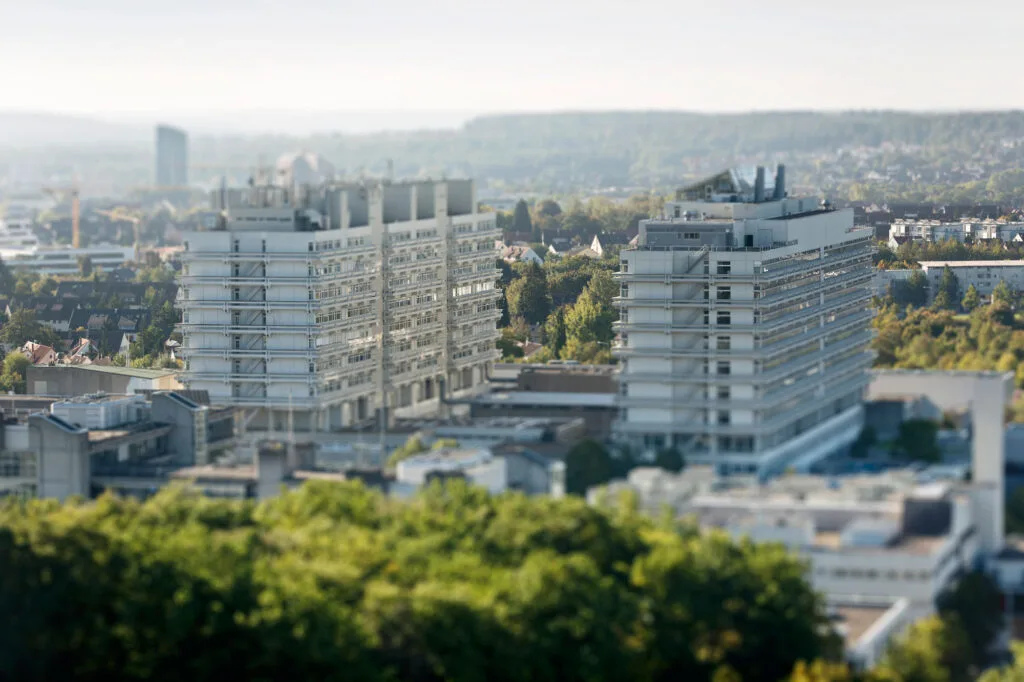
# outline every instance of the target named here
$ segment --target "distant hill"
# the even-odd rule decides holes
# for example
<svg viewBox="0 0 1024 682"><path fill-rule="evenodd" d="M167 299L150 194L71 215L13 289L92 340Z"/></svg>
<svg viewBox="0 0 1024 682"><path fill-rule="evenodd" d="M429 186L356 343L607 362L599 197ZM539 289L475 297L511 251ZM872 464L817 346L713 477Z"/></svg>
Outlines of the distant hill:
<svg viewBox="0 0 1024 682"><path fill-rule="evenodd" d="M47 147L91 147L97 145L138 143L152 139L152 129L144 126L113 123L92 118L40 112L13 112L0 110L0 147L30 148Z"/></svg>
<svg viewBox="0 0 1024 682"><path fill-rule="evenodd" d="M684 180L737 163L789 163L791 185L864 200L935 198L943 187L962 186L943 200L996 200L1001 196L1024 197L1024 190L1006 191L1001 185L1018 184L1015 176L1001 177L988 188L989 177L1024 167L1024 111L939 113L879 111L818 112L802 111L717 114L671 111L620 111L485 115L464 121L457 112L434 112L434 117L421 119L428 129L413 129L416 112L395 112L376 121L390 132L344 133L372 125L365 112L299 114L267 112L237 113L237 126L210 119L169 121L190 130L194 182L214 182L227 168L233 182L243 181L254 164L272 162L280 154L304 149L322 154L343 174L382 174L393 159L396 175L464 175L494 186L545 193L571 192L599 187L674 187ZM126 187L148 183L152 170L152 127L138 120L115 123L66 116L0 113L0 162L25 160L30 154L10 151L12 147L67 147L58 153L31 153L32 163L45 169L49 163L71 162L90 178ZM114 154L97 146L122 143L144 143ZM291 134L252 132L270 127L291 130Z"/></svg>

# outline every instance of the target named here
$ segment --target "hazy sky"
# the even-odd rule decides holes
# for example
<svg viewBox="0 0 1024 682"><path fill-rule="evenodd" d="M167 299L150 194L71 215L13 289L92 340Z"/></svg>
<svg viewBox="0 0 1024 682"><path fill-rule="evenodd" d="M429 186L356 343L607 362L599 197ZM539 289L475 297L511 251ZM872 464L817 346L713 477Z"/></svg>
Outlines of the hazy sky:
<svg viewBox="0 0 1024 682"><path fill-rule="evenodd" d="M1007 0L696 0L523 0L500 2L458 0L229 0L0 0L0 108L113 115L135 112L204 113L258 109L291 110L434 110L479 112L520 110L665 108L699 110L826 108L1024 108L1019 72L1024 60L1024 4Z"/></svg>

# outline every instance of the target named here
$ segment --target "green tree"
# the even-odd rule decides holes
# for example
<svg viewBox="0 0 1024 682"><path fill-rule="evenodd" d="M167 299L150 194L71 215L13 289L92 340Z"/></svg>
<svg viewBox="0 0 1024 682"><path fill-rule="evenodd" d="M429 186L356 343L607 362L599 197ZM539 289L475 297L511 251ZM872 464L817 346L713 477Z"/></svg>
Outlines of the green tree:
<svg viewBox="0 0 1024 682"><path fill-rule="evenodd" d="M55 295L58 283L53 277L47 277L37 280L32 286L32 293L38 295L52 296Z"/></svg>
<svg viewBox="0 0 1024 682"><path fill-rule="evenodd" d="M0 296L9 297L14 295L15 289L16 281L10 270L4 261L0 257Z"/></svg>
<svg viewBox="0 0 1024 682"><path fill-rule="evenodd" d="M933 304L936 308L949 309L955 308L958 304L962 297L959 280L953 270L947 266L943 268L942 274L937 285L936 293Z"/></svg>
<svg viewBox="0 0 1024 682"><path fill-rule="evenodd" d="M1008 306L1012 306L1015 298L1012 291L1004 280L1000 280L994 289L991 298L993 302L998 301Z"/></svg>
<svg viewBox="0 0 1024 682"><path fill-rule="evenodd" d="M927 278L921 270L915 270L906 280L893 282L890 288L893 300L900 306L912 305L921 308L927 304L928 296L928 285Z"/></svg>
<svg viewBox="0 0 1024 682"><path fill-rule="evenodd" d="M970 646L972 664L982 669L990 660L989 650L1004 627L1004 617L1001 601L1002 594L998 585L985 573L974 571L963 576L954 587L944 592L938 599L938 612L945 617L954 617L963 629Z"/></svg>
<svg viewBox="0 0 1024 682"><path fill-rule="evenodd" d="M517 494L494 495L457 481L434 484L408 501L389 499L360 485L316 481L262 503L207 499L183 488L171 488L144 502L106 497L87 503L34 502L0 505L0 556L4 556L4 578L0 583L0 656L6 676L20 680L288 679L433 682L440 680L521 681L673 680L775 682L788 676L799 660L818 660L833 655L823 602L805 580L806 566L780 547L735 542L723 533L702 534L669 518L657 523L624 502L596 507L577 498L539 499Z"/></svg>
<svg viewBox="0 0 1024 682"><path fill-rule="evenodd" d="M558 202L551 199L545 199L537 203L535 212L538 216L551 218L559 216L562 212L561 207Z"/></svg>
<svg viewBox="0 0 1024 682"><path fill-rule="evenodd" d="M1013 661L1010 665L1000 668L994 668L986 671L978 680L978 682L1024 682L1024 644L1018 642L1012 643Z"/></svg>
<svg viewBox="0 0 1024 682"><path fill-rule="evenodd" d="M895 445L897 450L905 457L913 461L930 462L938 462L941 458L941 450L937 442L938 424L932 421L923 419L910 419L901 423Z"/></svg>
<svg viewBox="0 0 1024 682"><path fill-rule="evenodd" d="M971 656L970 644L960 625L953 620L934 616L916 623L894 642L875 673L879 679L889 682L968 682Z"/></svg>
<svg viewBox="0 0 1024 682"><path fill-rule="evenodd" d="M1016 487L1009 495L1006 502L1006 506L1005 529L1008 534L1024 534L1024 487Z"/></svg>
<svg viewBox="0 0 1024 682"><path fill-rule="evenodd" d="M395 449L389 457L387 463L388 467L393 468L400 462L404 460L427 451L427 447L423 442L419 434L414 434L408 438L406 442L400 447Z"/></svg>
<svg viewBox="0 0 1024 682"><path fill-rule="evenodd" d="M20 394L26 392L26 380L27 368L32 365L30 359L20 352L13 352L8 354L4 357L2 374L0 374L0 388L4 391L12 391Z"/></svg>
<svg viewBox="0 0 1024 682"><path fill-rule="evenodd" d="M655 465L661 469L675 473L682 471L685 463L682 455L678 449L670 447L661 449L656 453L655 461Z"/></svg>
<svg viewBox="0 0 1024 682"><path fill-rule="evenodd" d="M533 234L533 226L528 206L525 200L521 199L515 204L512 221L512 229L515 234Z"/></svg>
<svg viewBox="0 0 1024 682"><path fill-rule="evenodd" d="M52 345L57 342L56 335L48 328L36 321L34 310L26 309L20 309L12 312L0 331L0 341L11 347L19 348L29 341L40 343L46 345Z"/></svg>
<svg viewBox="0 0 1024 682"><path fill-rule="evenodd" d="M544 336L543 340L546 347L548 347L555 356L559 354L566 342L566 330L564 309L558 308L549 314L545 322L544 329Z"/></svg>
<svg viewBox="0 0 1024 682"><path fill-rule="evenodd" d="M77 262L79 273L83 278L89 278L93 272L93 264L91 259L88 255L85 255L78 257Z"/></svg>
<svg viewBox="0 0 1024 682"><path fill-rule="evenodd" d="M576 444L566 455L566 492L577 495L585 495L590 488L608 482L613 477L613 464L611 455L604 446L594 440L585 440Z"/></svg>
<svg viewBox="0 0 1024 682"><path fill-rule="evenodd" d="M973 284L970 284L961 302L962 308L969 313L976 309L980 304L980 297L977 290Z"/></svg>
<svg viewBox="0 0 1024 682"><path fill-rule="evenodd" d="M510 315L514 317L521 317L531 324L538 324L543 323L550 311L550 300L548 296L544 272L538 264L529 264L519 270L522 274L510 284L506 290L506 298Z"/></svg>
<svg viewBox="0 0 1024 682"><path fill-rule="evenodd" d="M866 425L861 431L857 438L851 445L850 456L854 458L862 458L866 457L870 450L877 442L877 435L875 429L870 425Z"/></svg>

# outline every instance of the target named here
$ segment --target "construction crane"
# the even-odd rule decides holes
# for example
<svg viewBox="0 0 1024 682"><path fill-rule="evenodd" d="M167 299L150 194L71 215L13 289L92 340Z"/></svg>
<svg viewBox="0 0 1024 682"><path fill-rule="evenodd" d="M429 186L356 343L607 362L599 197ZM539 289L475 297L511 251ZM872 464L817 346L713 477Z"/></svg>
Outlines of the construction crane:
<svg viewBox="0 0 1024 682"><path fill-rule="evenodd" d="M76 249L80 248L80 211L79 190L77 182L72 185L64 187L43 187L42 191L51 196L58 202L63 201L64 197L70 197L72 220L72 246Z"/></svg>

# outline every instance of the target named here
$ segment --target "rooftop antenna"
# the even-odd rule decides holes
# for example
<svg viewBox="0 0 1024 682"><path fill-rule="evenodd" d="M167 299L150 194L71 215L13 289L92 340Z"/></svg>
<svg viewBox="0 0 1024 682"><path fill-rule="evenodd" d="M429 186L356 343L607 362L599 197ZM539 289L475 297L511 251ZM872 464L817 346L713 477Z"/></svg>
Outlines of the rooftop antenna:
<svg viewBox="0 0 1024 682"><path fill-rule="evenodd" d="M394 181L394 163L392 159L387 159L387 179L390 183Z"/></svg>

